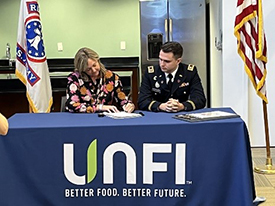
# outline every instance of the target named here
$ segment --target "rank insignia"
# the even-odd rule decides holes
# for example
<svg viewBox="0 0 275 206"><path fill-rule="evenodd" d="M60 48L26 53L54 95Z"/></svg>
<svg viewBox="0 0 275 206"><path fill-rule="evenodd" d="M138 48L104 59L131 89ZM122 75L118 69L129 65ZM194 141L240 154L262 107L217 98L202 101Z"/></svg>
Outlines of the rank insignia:
<svg viewBox="0 0 275 206"><path fill-rule="evenodd" d="M148 66L147 69L148 69L148 73L154 73L154 66Z"/></svg>
<svg viewBox="0 0 275 206"><path fill-rule="evenodd" d="M187 70L189 71L193 71L194 67L194 65L190 64L189 63Z"/></svg>

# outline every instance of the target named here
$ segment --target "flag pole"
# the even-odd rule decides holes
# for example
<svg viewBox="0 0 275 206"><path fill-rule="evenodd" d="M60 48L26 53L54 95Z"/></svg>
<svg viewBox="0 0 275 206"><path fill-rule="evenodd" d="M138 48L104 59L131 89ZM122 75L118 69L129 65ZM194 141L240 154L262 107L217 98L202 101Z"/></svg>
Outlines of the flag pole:
<svg viewBox="0 0 275 206"><path fill-rule="evenodd" d="M33 113L31 106L29 104L29 113Z"/></svg>
<svg viewBox="0 0 275 206"><path fill-rule="evenodd" d="M264 119L265 130L266 148L266 153L267 157L266 160L266 164L264 166L256 167L254 169L255 172L262 174L275 174L275 169L273 168L271 155L270 148L269 130L268 123L267 109L267 105L265 101L264 100L262 101L263 105Z"/></svg>

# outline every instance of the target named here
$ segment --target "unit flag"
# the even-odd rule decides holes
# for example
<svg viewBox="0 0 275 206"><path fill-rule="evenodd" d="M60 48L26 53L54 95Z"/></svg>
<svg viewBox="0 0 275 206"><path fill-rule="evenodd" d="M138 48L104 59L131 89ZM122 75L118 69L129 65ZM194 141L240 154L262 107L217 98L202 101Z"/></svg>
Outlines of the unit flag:
<svg viewBox="0 0 275 206"><path fill-rule="evenodd" d="M20 10L19 14L18 33L17 39L16 58L16 76L25 84L26 88L26 95L32 112L39 113L46 112L50 112L53 100L52 97L52 91L49 73L45 51L45 48L43 43L42 26L40 19L39 6L36 0L21 0Z"/></svg>

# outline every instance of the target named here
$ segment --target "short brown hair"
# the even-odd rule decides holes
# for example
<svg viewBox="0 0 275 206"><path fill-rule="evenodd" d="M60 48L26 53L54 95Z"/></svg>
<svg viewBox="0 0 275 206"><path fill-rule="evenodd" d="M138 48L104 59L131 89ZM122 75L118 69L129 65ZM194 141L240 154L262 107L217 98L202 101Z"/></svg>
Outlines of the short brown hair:
<svg viewBox="0 0 275 206"><path fill-rule="evenodd" d="M176 59L181 58L183 54L183 47L177 42L168 42L164 43L161 47L161 50L165 53L167 53L172 52L175 58Z"/></svg>

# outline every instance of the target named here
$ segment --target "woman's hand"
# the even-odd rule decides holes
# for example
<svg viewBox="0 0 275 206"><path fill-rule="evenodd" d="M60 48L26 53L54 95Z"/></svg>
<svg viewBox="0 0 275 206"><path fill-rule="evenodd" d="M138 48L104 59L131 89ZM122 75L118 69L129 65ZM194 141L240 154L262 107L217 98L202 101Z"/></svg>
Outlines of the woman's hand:
<svg viewBox="0 0 275 206"><path fill-rule="evenodd" d="M130 113L134 111L135 107L136 106L132 103L127 103L127 104L123 106L124 111Z"/></svg>
<svg viewBox="0 0 275 206"><path fill-rule="evenodd" d="M115 113L119 112L119 111L116 106L112 105L102 105L100 109L102 111L108 112L111 113Z"/></svg>

